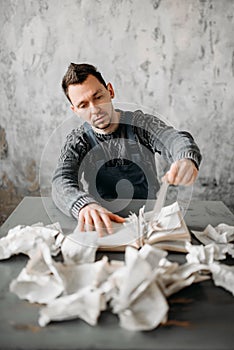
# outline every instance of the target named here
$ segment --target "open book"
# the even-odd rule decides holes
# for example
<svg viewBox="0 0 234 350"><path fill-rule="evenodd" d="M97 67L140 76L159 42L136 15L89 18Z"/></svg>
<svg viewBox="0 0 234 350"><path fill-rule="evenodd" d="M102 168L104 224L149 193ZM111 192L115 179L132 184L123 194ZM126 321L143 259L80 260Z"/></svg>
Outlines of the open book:
<svg viewBox="0 0 234 350"><path fill-rule="evenodd" d="M113 223L114 230L113 234L98 238L98 242L99 250L112 251L123 251L127 245L136 246L134 247L139 248L144 244L150 244L162 249L182 252L186 252L185 243L192 240L188 229L182 216L178 203L176 202L171 205L163 207L156 221L151 217L153 212L144 212L144 207L139 210L139 215L133 214L129 216L124 224Z"/></svg>

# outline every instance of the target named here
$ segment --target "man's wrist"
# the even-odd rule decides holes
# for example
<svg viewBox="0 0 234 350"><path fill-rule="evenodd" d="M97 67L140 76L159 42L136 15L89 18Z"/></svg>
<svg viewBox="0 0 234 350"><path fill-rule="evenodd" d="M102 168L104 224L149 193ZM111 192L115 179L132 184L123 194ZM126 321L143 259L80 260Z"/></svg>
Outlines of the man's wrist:
<svg viewBox="0 0 234 350"><path fill-rule="evenodd" d="M197 169L198 171L199 169L199 168L201 161L201 156L197 155L196 152L190 151L186 151L182 153L177 160L186 159L191 160L195 165Z"/></svg>
<svg viewBox="0 0 234 350"><path fill-rule="evenodd" d="M80 210L87 205L92 203L96 203L98 204L92 197L86 196L78 199L73 205L71 211L72 216L77 219L79 215Z"/></svg>

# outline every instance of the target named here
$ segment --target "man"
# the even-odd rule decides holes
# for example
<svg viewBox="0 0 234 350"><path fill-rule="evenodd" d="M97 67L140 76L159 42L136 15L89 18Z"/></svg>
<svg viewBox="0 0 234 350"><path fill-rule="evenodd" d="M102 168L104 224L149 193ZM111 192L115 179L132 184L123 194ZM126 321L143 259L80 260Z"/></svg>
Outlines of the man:
<svg viewBox="0 0 234 350"><path fill-rule="evenodd" d="M102 203L117 198L139 198L144 199L155 198L159 186L157 179L154 158L156 152L162 155L170 164L170 169L164 176L163 180L175 185L192 185L196 179L201 158L200 152L192 137L189 133L175 130L156 117L146 114L139 110L134 112L115 110L112 104L112 100L115 95L114 89L111 83L106 84L102 76L93 65L85 64L77 64L71 63L62 81L63 90L71 105L71 108L85 123L69 135L60 156L59 162L52 181L52 197L55 203L61 211L78 219L78 226L81 231L95 228L101 236L106 229L108 233L112 233L112 221L123 222L123 218L104 208ZM85 191L81 178L86 181L88 187Z"/></svg>

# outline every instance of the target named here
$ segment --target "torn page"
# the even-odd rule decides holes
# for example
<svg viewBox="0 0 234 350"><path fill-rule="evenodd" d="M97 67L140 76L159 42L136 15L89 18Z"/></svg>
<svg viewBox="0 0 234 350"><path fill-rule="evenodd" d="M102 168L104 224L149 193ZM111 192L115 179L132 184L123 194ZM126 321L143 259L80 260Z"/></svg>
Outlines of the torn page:
<svg viewBox="0 0 234 350"><path fill-rule="evenodd" d="M230 292L234 295L234 266L230 266L222 264L216 263L214 263L210 265L210 271L211 269L213 279L216 286L220 286L224 288Z"/></svg>
<svg viewBox="0 0 234 350"><path fill-rule="evenodd" d="M145 244L139 251L139 255L149 264L152 270L153 270L159 266L160 266L161 261L165 259L167 257L168 253L156 247L152 247L151 245Z"/></svg>
<svg viewBox="0 0 234 350"><path fill-rule="evenodd" d="M0 259L7 259L13 255L16 255L21 253L25 254L29 256L33 256L39 245L44 241L50 248L52 255L57 255L61 248L56 244L56 236L63 231L58 223L52 225L42 226L43 224L39 223L31 226L25 226L19 225L12 229L8 232L7 236L0 239Z"/></svg>
<svg viewBox="0 0 234 350"><path fill-rule="evenodd" d="M179 266L170 274L163 273L159 277L161 287L165 296L168 297L186 287L191 285L192 283L208 279L210 278L209 274L209 267L204 264L184 264ZM198 280L198 274L203 274L202 272L206 275L200 275L203 277Z"/></svg>
<svg viewBox="0 0 234 350"><path fill-rule="evenodd" d="M34 302L43 303L47 303L59 296L64 290L64 286L63 281L59 275L56 268L56 264L53 260L50 254L50 249L45 243L41 243L41 244L37 251L33 256L28 262L25 268L21 272L16 279L13 280L10 285L10 291L14 293L21 299L25 299L32 303Z"/></svg>
<svg viewBox="0 0 234 350"><path fill-rule="evenodd" d="M164 296L158 286L154 282L148 286L143 295L142 293L136 300L132 302L129 308L125 308L119 312L120 324L123 328L134 331L145 330L151 330L157 327L160 323L165 322L165 319L167 319L167 313L169 308L166 300Z"/></svg>
<svg viewBox="0 0 234 350"><path fill-rule="evenodd" d="M144 245L142 256L138 251L131 247L126 247L125 258L125 266L116 271L110 278L115 285L114 291L112 295L111 305L114 313L119 313L121 327L131 330L147 330L155 328L158 325L165 319L168 309L168 305L166 300L154 280L152 265L152 261L150 258L151 263L147 262L144 258L150 256L149 252L152 248L145 249ZM160 256L157 261L160 261L162 257L162 252L158 252Z"/></svg>
<svg viewBox="0 0 234 350"><path fill-rule="evenodd" d="M153 218L150 221L151 213L152 212L149 212L145 213L146 220L152 224L153 226L158 228L158 230L163 230L163 229L167 230L174 229L181 226L181 222L180 218L178 215L179 211L180 213L180 209L178 203L179 202L174 202L173 204L162 208L157 220L156 222Z"/></svg>
<svg viewBox="0 0 234 350"><path fill-rule="evenodd" d="M102 259L93 263L73 264L66 265L61 263L56 265L59 275L63 281L64 289L64 294L70 294L74 293L83 288L90 286L94 288L99 288L107 280L111 273L111 269L109 269L109 265L108 260L105 255Z"/></svg>
<svg viewBox="0 0 234 350"><path fill-rule="evenodd" d="M95 262L96 251L98 247L98 234L96 231L86 232L80 232L76 230L71 234L66 236L63 241L61 245L61 250L65 264L74 264L79 263L79 264L87 262Z"/></svg>
<svg viewBox="0 0 234 350"><path fill-rule="evenodd" d="M71 294L77 292L78 290L88 286L95 287L99 287L102 283L106 281L110 274L108 259L105 257L95 263L71 264L66 265L52 260L49 249L45 244L41 244L34 256L28 262L26 266L19 275L10 285L10 291L14 292L20 299L25 299L31 302L48 303L57 297L62 294Z"/></svg>
<svg viewBox="0 0 234 350"><path fill-rule="evenodd" d="M215 243L219 250L219 257L220 258L216 257L217 260L225 259L227 253L229 253L233 258L234 256L234 244L230 242L234 242L234 226L230 226L222 223L213 228L212 224L207 226L204 231L192 231L192 232L199 241L205 245L208 245L212 243Z"/></svg>
<svg viewBox="0 0 234 350"><path fill-rule="evenodd" d="M231 250L232 231L227 231L227 227L221 226L216 232L223 234L225 229L226 234L222 236L222 241L226 239L228 243L212 243L206 246L194 246L190 243L186 243L188 253L186 257L187 263L180 265L167 259L167 252L146 244L139 250L130 247L126 247L125 263L117 261L108 262L108 258L104 256L101 260L94 262L96 250L99 243L99 239L96 232L73 233L66 238L56 227L49 226L45 229L57 232L52 234L43 230L42 238L38 233L32 246L27 251L30 258L26 266L15 280L10 284L10 290L19 296L19 298L48 305L40 311L39 323L42 327L50 322L76 318L80 318L91 325L95 325L102 310L106 309L107 302L110 302L113 312L118 314L121 326L126 329L133 330L147 330L154 329L167 318L168 306L166 298L185 287L212 277L215 284L224 288L234 294L234 270L232 266L222 265L215 261L225 252L219 248L221 244ZM142 236L145 229L145 216L142 212L139 219L135 214L121 227L125 230L134 237L139 238L139 231ZM52 247L61 248L65 262L55 262L50 254L55 251ZM30 227L26 232L42 232L43 226L39 224ZM17 227L16 234L13 229L13 238L19 233L22 227ZM209 237L215 238L217 233L212 232ZM170 209L172 213L177 210L175 206ZM19 236L24 242L24 238L20 232ZM171 215L169 210L166 215ZM18 237L15 242L20 242Z"/></svg>
<svg viewBox="0 0 234 350"><path fill-rule="evenodd" d="M208 264L208 265L212 263L216 260L224 259L226 255L223 255L223 252L217 244L213 243L203 246L205 245L193 245L188 242L186 245L188 253L186 256L186 260L190 263L197 263Z"/></svg>
<svg viewBox="0 0 234 350"><path fill-rule="evenodd" d="M201 245L197 246L188 244L188 249L189 253L186 256L187 261L196 265L194 266L200 267L200 270L204 270L204 266L200 266L199 262L207 264L207 271L210 271L212 273L212 277L214 281L215 285L223 287L234 295L234 266L230 266L222 264L216 261L220 256L219 246L214 243L205 246Z"/></svg>
<svg viewBox="0 0 234 350"><path fill-rule="evenodd" d="M205 230L206 235L216 242L219 243L228 243L234 241L234 226L230 226L223 223L221 223L214 228L210 225L208 225L208 226Z"/></svg>
<svg viewBox="0 0 234 350"><path fill-rule="evenodd" d="M70 320L71 319L79 318L83 320L92 326L96 325L100 312L106 308L105 300L103 296L99 290L89 286L82 289L73 294L61 297L55 300L50 303L44 308L40 310L39 319L39 325L42 327L46 326L49 322L54 321Z"/></svg>

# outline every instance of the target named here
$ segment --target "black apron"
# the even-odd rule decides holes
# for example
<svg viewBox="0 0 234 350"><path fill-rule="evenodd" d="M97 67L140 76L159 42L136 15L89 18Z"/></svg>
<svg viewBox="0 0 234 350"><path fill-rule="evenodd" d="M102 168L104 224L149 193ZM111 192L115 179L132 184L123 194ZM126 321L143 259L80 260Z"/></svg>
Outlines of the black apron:
<svg viewBox="0 0 234 350"><path fill-rule="evenodd" d="M92 128L88 123L84 123L84 129L89 142L91 146L92 158L92 163L89 164L89 169L84 170L84 177L88 185L88 192L98 201L100 201L99 195L103 200L124 199L155 199L159 186L156 171L154 154L148 150L142 154L142 148L139 147L139 141L136 141L132 125L128 123L120 125L121 129L121 136L117 141L123 143L123 154L120 155L120 158L116 159L116 165L113 166L113 160L110 154L107 154L107 147L105 147L108 142L112 142L112 139L103 142L97 139Z"/></svg>

